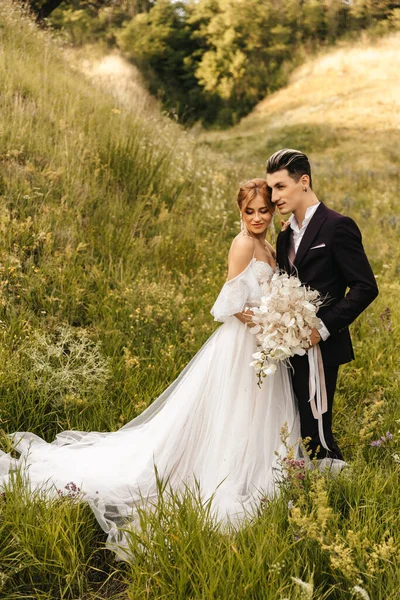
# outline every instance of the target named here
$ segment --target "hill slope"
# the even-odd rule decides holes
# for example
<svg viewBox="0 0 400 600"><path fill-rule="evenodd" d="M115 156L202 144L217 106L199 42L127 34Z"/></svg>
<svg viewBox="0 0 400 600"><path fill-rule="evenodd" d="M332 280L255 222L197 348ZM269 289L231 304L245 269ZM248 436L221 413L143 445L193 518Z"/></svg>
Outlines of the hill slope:
<svg viewBox="0 0 400 600"><path fill-rule="evenodd" d="M399 380L398 286L400 221L396 211L399 188L398 130L378 129L366 137L366 127L315 122L307 106L313 95L306 95L308 76L304 74L302 105L291 105L292 86L268 100L277 107L272 120L262 107L233 131L209 134L202 142L228 152L229 161L206 148L195 148L192 136L158 114L157 109L122 103L73 69L58 44L38 30L7 1L0 6L0 338L0 430L2 449L9 445L5 434L17 430L33 430L50 441L62 429L114 430L144 408L174 378L215 327L208 310L224 280L227 248L239 225L232 199L239 178L260 174L265 157L278 146L291 145L310 150L318 192L329 204L354 216L361 225L382 296L353 327L358 361L343 368L336 403L336 433L352 467L338 480L289 468L287 483L280 498L260 503L259 518L239 532L221 532L207 517L207 509L192 501L170 498L163 487L159 511L143 518L143 532L132 532L133 563L124 569L107 553L92 512L77 498L65 496L48 503L40 494L32 499L16 475L15 486L0 497L0 595L5 598L76 599L124 598L215 599L299 598L305 594L337 600L355 598L355 584L365 587L375 600L395 599L399 592L399 542L398 445L396 436L379 448L369 444L389 430L397 432ZM301 118L286 125L286 116L296 109Z"/></svg>
<svg viewBox="0 0 400 600"><path fill-rule="evenodd" d="M254 168L259 169L258 161L265 162L266 157L280 146L299 147L319 161L328 155L340 165L343 155L347 155L356 168L365 169L378 162L382 166L393 154L398 157L400 130L400 82L397 74L400 68L400 34L394 34L370 44L366 41L333 49L309 60L293 73L288 86L263 100L248 117L242 120L238 126L226 132L208 133L201 139ZM359 160L354 159L357 153Z"/></svg>
<svg viewBox="0 0 400 600"><path fill-rule="evenodd" d="M135 95L105 93L102 83L93 84L93 67L90 80L81 74L60 46L7 3L1 7L0 98L2 109L0 118L1 270L0 319L7 324L3 332L2 357L4 402L0 404L0 416L6 429L42 428L42 413L17 412L14 395L4 391L12 386L21 403L36 405L38 390L44 389L41 372L27 387L24 375L33 359L28 359L27 348L38 345L37 336L44 333L48 344L56 344L60 327L69 327L101 344L110 367L108 374L114 384L106 390L108 399L113 401L113 411L101 410L104 387L80 390L78 385L44 393L42 410L57 407L46 420L46 434L50 439L66 418L76 427L92 427L113 428L149 401L191 355L212 326L211 316L203 323L212 301L200 306L199 295L215 294L218 278L212 286L203 277L205 271L219 275L222 263L216 258L227 250L221 229L228 231L233 221L228 210L230 183L213 157L203 157L186 132L159 113L156 104L136 85ZM163 371L152 371L153 360L159 357L164 343L166 347ZM157 336L151 334L151 319L158 320ZM9 336L17 335L20 343L11 345ZM182 323L178 341L176 323ZM68 407L61 397L69 396Z"/></svg>
<svg viewBox="0 0 400 600"><path fill-rule="evenodd" d="M263 116L268 118L269 122L275 126L284 124L289 126L306 122L310 124L385 130L400 127L400 81L398 75L400 68L400 33L375 42L372 46L362 45L337 49L306 63L294 73L289 84L286 88L260 103L253 112L253 117Z"/></svg>

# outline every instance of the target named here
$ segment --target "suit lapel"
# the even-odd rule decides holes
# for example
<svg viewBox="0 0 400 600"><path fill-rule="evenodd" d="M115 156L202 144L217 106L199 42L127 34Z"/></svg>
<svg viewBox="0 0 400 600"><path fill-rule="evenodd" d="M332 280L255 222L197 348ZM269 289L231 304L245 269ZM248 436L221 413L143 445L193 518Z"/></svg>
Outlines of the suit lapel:
<svg viewBox="0 0 400 600"><path fill-rule="evenodd" d="M278 237L277 242L277 253L278 265L280 269L284 269L289 273L291 272L291 268L289 264L288 256L289 246L289 237L291 232L291 228L287 227L284 231L281 231Z"/></svg>
<svg viewBox="0 0 400 600"><path fill-rule="evenodd" d="M294 265L297 269L305 256L317 234L322 225L327 217L328 211L326 206L321 202L316 211L310 221L307 227L296 254Z"/></svg>

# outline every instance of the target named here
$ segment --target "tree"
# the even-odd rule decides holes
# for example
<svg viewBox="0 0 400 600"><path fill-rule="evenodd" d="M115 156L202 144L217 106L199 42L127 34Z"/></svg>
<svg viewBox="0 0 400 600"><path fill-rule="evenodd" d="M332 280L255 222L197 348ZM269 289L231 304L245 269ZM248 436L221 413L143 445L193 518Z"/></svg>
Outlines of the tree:
<svg viewBox="0 0 400 600"><path fill-rule="evenodd" d="M191 120L190 108L196 107L196 113L201 112L205 105L205 101L194 74L196 63L196 53L198 49L198 43L187 21L187 5L184 1L172 2L165 0L159 0L148 13L139 14L124 26L118 37L118 44L127 56L139 67L149 86L150 92L158 96L169 110L174 110L184 120Z"/></svg>
<svg viewBox="0 0 400 600"><path fill-rule="evenodd" d="M292 47L297 43L293 34L291 22L299 17L293 2L288 2L289 13L283 7L277 9L273 0L201 0L192 3L190 20L197 30L197 35L205 41L205 47L195 73L200 85L206 91L219 97L223 107L219 120L225 124L239 119L269 92L278 88L286 79L286 65L290 60Z"/></svg>
<svg viewBox="0 0 400 600"><path fill-rule="evenodd" d="M35 14L37 23L42 23L46 19L59 7L63 7L76 10L89 9L92 11L97 11L104 7L111 6L115 9L119 9L124 11L131 17L142 12L148 12L154 4L154 0L28 0L28 4L31 10ZM25 5L27 0L22 0Z"/></svg>

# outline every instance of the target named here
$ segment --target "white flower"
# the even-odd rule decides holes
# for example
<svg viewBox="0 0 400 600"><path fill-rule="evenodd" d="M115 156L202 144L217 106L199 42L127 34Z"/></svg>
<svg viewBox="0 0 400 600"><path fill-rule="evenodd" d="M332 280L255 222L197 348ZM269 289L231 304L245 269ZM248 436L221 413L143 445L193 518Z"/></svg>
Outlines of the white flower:
<svg viewBox="0 0 400 600"><path fill-rule="evenodd" d="M261 361L254 361L250 363L250 366L253 367L257 375L260 373L263 366L263 362Z"/></svg>
<svg viewBox="0 0 400 600"><path fill-rule="evenodd" d="M302 285L300 280L296 277L289 277L289 279L288 279L290 287L294 288L299 287Z"/></svg>
<svg viewBox="0 0 400 600"><path fill-rule="evenodd" d="M316 315L318 309L321 303L319 293L302 285L298 278L289 276L285 273L275 273L269 281L264 283L262 287L262 297L259 306L252 309L254 314L253 321L257 325L249 330L255 335L261 350L252 357L256 360L251 363L257 374L259 386L265 374L271 374L270 361L283 361L295 355L304 355L309 347L311 332L314 327L318 327L320 320ZM272 371L276 372L276 364Z"/></svg>
<svg viewBox="0 0 400 600"><path fill-rule="evenodd" d="M264 374L268 376L269 375L273 375L276 371L277 370L277 366L274 364L268 364L267 366L262 369Z"/></svg>
<svg viewBox="0 0 400 600"><path fill-rule="evenodd" d="M294 325L296 321L289 312L287 312L283 314L281 320L282 324L289 328L293 326Z"/></svg>
<svg viewBox="0 0 400 600"><path fill-rule="evenodd" d="M274 322L278 323L280 322L282 317L281 313L277 312L273 312L271 316L270 315L269 320Z"/></svg>
<svg viewBox="0 0 400 600"><path fill-rule="evenodd" d="M304 597L310 599L312 598L314 589L313 584L308 583L303 581L300 579L295 577L291 577L292 581L297 584L301 587L303 592L304 592Z"/></svg>
<svg viewBox="0 0 400 600"><path fill-rule="evenodd" d="M302 302L302 306L307 310L311 312L316 312L316 307L310 302L305 300L305 301Z"/></svg>
<svg viewBox="0 0 400 600"><path fill-rule="evenodd" d="M370 600L370 597L366 590L360 586L357 585L352 588L352 591L358 595L364 600Z"/></svg>
<svg viewBox="0 0 400 600"><path fill-rule="evenodd" d="M293 355L295 355L302 356L306 354L306 350L300 346L293 348Z"/></svg>
<svg viewBox="0 0 400 600"><path fill-rule="evenodd" d="M250 328L249 329L250 333L254 335L258 334L261 330L261 329L260 325L256 324L256 325Z"/></svg>

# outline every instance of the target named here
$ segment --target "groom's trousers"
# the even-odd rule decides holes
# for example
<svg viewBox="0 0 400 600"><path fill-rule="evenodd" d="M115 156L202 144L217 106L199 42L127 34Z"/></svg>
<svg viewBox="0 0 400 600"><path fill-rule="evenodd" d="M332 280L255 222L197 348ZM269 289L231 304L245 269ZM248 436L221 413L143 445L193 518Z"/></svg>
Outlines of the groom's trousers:
<svg viewBox="0 0 400 600"><path fill-rule="evenodd" d="M341 452L334 439L332 431L332 416L333 400L336 387L339 366L324 366L325 379L327 394L328 410L323 416L323 428L326 443L330 450L329 453L321 444L318 431L318 420L314 418L309 400L309 374L308 355L303 356L294 356L290 360L294 370L292 377L293 389L297 400L300 417L301 429L301 435L303 439L307 437L311 438L307 449L312 451L311 458L315 458L321 459L325 457L336 458L343 460Z"/></svg>

